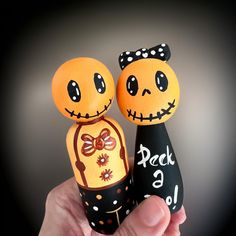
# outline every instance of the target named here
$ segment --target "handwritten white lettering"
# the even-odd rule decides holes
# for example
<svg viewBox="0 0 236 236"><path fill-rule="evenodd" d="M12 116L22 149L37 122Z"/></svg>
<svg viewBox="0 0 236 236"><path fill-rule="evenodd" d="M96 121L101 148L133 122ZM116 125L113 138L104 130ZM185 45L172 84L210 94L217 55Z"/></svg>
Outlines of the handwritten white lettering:
<svg viewBox="0 0 236 236"><path fill-rule="evenodd" d="M166 149L166 153L159 154L161 155L155 154L155 155L151 157L151 154L149 149L141 144L140 145L140 150L136 153L140 154L141 152L141 155L142 159L136 164L139 165L143 165L144 169L145 168L147 167L147 163L149 160L150 165L155 166L161 165L159 166L174 165L175 163L175 161L171 159L172 155L169 150L169 146L167 144Z"/></svg>
<svg viewBox="0 0 236 236"><path fill-rule="evenodd" d="M172 202L175 204L177 203L178 197L178 185L175 185L174 193L174 197L173 198L170 196L166 197L166 201L165 199L167 205L169 206L173 203ZM176 207L176 205L175 205L171 208L174 210Z"/></svg>
<svg viewBox="0 0 236 236"><path fill-rule="evenodd" d="M157 178L159 179L155 181L154 181L152 185L154 188L159 188L163 186L164 180L164 175L162 171L160 170L156 170L153 174L154 177Z"/></svg>
<svg viewBox="0 0 236 236"><path fill-rule="evenodd" d="M138 155L140 152L142 156L142 160L137 163L137 165L139 165L143 164L143 167L146 168L146 162L149 160L150 156L150 150L142 145L141 143L140 146L140 150L138 151Z"/></svg>

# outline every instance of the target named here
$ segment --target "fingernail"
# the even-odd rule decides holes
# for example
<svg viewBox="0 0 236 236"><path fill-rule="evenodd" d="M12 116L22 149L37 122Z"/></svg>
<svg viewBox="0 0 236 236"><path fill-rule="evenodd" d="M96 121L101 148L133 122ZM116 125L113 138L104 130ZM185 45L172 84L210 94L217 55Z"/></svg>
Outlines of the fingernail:
<svg viewBox="0 0 236 236"><path fill-rule="evenodd" d="M141 220L146 226L151 227L158 225L162 219L164 217L165 213L162 207L163 202L162 201L162 200L155 197L150 197L144 201L141 205L139 211L139 216Z"/></svg>

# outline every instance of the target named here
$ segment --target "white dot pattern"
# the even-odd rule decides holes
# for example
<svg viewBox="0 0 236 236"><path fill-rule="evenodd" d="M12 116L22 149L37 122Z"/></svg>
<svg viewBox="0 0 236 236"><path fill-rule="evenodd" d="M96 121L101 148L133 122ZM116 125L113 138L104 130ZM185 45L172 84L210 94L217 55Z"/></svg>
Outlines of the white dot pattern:
<svg viewBox="0 0 236 236"><path fill-rule="evenodd" d="M128 57L127 61L128 60L130 62L134 59L132 57Z"/></svg>
<svg viewBox="0 0 236 236"><path fill-rule="evenodd" d="M119 62L121 69L124 69L129 64L141 59L152 58L154 58L159 59L163 61L167 61L170 57L170 50L167 44L163 43L161 44L156 46L149 49L143 48L139 49L136 51L126 51L120 54L119 61Z"/></svg>
<svg viewBox="0 0 236 236"><path fill-rule="evenodd" d="M143 58L147 58L148 57L148 53L144 53L142 54Z"/></svg>
<svg viewBox="0 0 236 236"><path fill-rule="evenodd" d="M155 49L154 51L153 49L151 52L152 55L155 55L156 53Z"/></svg>

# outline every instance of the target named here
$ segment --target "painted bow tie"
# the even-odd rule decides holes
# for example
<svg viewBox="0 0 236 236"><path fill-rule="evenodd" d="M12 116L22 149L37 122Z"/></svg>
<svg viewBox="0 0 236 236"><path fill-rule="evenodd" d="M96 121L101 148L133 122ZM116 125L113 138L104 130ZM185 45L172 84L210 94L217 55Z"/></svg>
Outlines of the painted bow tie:
<svg viewBox="0 0 236 236"><path fill-rule="evenodd" d="M166 44L162 43L162 44L156 46L149 49L143 48L139 49L136 51L126 51L120 54L119 59L119 63L122 70L128 65L133 62L141 59L150 58L154 58L159 59L163 61L168 61L171 55L169 46Z"/></svg>
<svg viewBox="0 0 236 236"><path fill-rule="evenodd" d="M88 134L83 134L81 137L81 138L84 142L82 147L81 150L82 154L86 156L91 156L96 150L100 150L104 149L108 150L112 150L115 148L116 144L116 140L112 137L110 135L110 130L106 128L100 132L99 136L95 138Z"/></svg>

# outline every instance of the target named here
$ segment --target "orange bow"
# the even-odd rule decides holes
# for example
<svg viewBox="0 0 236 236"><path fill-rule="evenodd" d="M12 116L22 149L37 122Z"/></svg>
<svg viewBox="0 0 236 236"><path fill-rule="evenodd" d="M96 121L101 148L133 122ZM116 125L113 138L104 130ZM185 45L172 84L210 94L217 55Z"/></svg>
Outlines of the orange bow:
<svg viewBox="0 0 236 236"><path fill-rule="evenodd" d="M82 154L86 156L91 156L96 150L100 150L104 149L108 150L112 150L114 149L116 145L116 141L115 138L111 137L110 134L110 130L106 128L100 132L99 136L95 138L88 134L83 134L81 137L81 138L84 142L84 143L81 149Z"/></svg>

